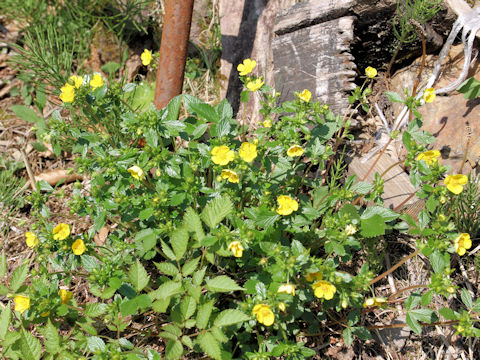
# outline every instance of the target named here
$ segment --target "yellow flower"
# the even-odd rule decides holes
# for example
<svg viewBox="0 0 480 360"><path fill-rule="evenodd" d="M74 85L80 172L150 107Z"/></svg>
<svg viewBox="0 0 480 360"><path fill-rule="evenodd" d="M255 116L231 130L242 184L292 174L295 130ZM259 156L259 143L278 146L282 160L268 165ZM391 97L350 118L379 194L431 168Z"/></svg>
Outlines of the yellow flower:
<svg viewBox="0 0 480 360"><path fill-rule="evenodd" d="M239 154L240 158L246 162L250 162L254 160L257 156L257 148L255 144L252 144L247 142L243 142L239 150Z"/></svg>
<svg viewBox="0 0 480 360"><path fill-rule="evenodd" d="M249 81L246 85L247 89L252 92L254 92L258 90L263 86L264 82L261 78L259 78L254 81Z"/></svg>
<svg viewBox="0 0 480 360"><path fill-rule="evenodd" d="M255 305L252 311L253 315L256 315L257 319L258 322L265 325L266 326L271 326L274 322L275 317L269 306L265 304L259 304Z"/></svg>
<svg viewBox="0 0 480 360"><path fill-rule="evenodd" d="M284 284L283 284L279 287L277 292L280 293L285 293L290 294L293 296L295 296L295 285L288 283Z"/></svg>
<svg viewBox="0 0 480 360"><path fill-rule="evenodd" d="M472 245L472 242L469 234L467 233L461 233L454 241L454 246L457 253L461 256L465 254L467 249L470 249Z"/></svg>
<svg viewBox="0 0 480 360"><path fill-rule="evenodd" d="M127 170L131 175L134 178L138 180L142 180L145 176L145 174L143 170L138 166L137 165L133 165Z"/></svg>
<svg viewBox="0 0 480 360"><path fill-rule="evenodd" d="M82 86L83 82L83 77L81 76L73 75L69 77L69 81L72 82L73 82L73 86L78 89L79 88Z"/></svg>
<svg viewBox="0 0 480 360"><path fill-rule="evenodd" d="M388 301L384 298L380 297L376 297L372 298L368 298L364 301L363 306L364 308L371 307L377 307L381 306L387 302Z"/></svg>
<svg viewBox="0 0 480 360"><path fill-rule="evenodd" d="M61 223L54 227L53 232L53 239L56 240L63 240L67 238L70 234L70 227L69 225L64 223Z"/></svg>
<svg viewBox="0 0 480 360"><path fill-rule="evenodd" d="M232 251L233 255L236 257L242 257L244 249L240 241L232 241L228 246L228 250Z"/></svg>
<svg viewBox="0 0 480 360"><path fill-rule="evenodd" d="M428 166L435 164L436 162L437 164L438 159L441 156L440 151L436 150L428 150L430 151L426 151L419 154L416 159L417 161L424 160Z"/></svg>
<svg viewBox="0 0 480 360"><path fill-rule="evenodd" d="M60 88L61 92L60 96L59 96L63 103L70 103L74 101L75 95L75 87L67 83L68 84L66 84Z"/></svg>
<svg viewBox="0 0 480 360"><path fill-rule="evenodd" d="M96 90L95 89L100 87L104 85L104 82L102 78L99 74L95 74L90 82L90 86L92 87L92 90Z"/></svg>
<svg viewBox="0 0 480 360"><path fill-rule="evenodd" d="M51 314L50 313L49 311L44 311L46 312L42 312L40 315L43 317L47 317Z"/></svg>
<svg viewBox="0 0 480 360"><path fill-rule="evenodd" d="M463 190L463 186L467 184L468 180L467 176L460 174L456 174L458 175L449 175L444 179L444 183L447 185L447 189L451 192L457 195L461 193Z"/></svg>
<svg viewBox="0 0 480 360"><path fill-rule="evenodd" d="M231 170L225 169L226 170L222 170L221 177L223 179L227 179L229 182L234 183L239 183L239 177L237 173Z"/></svg>
<svg viewBox="0 0 480 360"><path fill-rule="evenodd" d="M264 121L263 120L262 125L266 128L271 128L272 124L272 121L269 119L268 119Z"/></svg>
<svg viewBox="0 0 480 360"><path fill-rule="evenodd" d="M26 245L31 248L33 248L37 246L39 241L38 238L38 236L34 233L30 232L26 232L25 234L26 240Z"/></svg>
<svg viewBox="0 0 480 360"><path fill-rule="evenodd" d="M239 70L239 75L242 76L246 75L252 72L256 65L256 61L254 60L249 59L245 59L241 65L240 63L237 67L238 72Z"/></svg>
<svg viewBox="0 0 480 360"><path fill-rule="evenodd" d="M26 296L20 295L18 295L14 297L15 311L17 311L21 313L21 314L30 308L30 298Z"/></svg>
<svg viewBox="0 0 480 360"><path fill-rule="evenodd" d="M281 195L277 198L277 202L279 206L276 212L280 215L289 215L293 212L298 210L298 202L290 197L290 196L285 195Z"/></svg>
<svg viewBox="0 0 480 360"><path fill-rule="evenodd" d="M286 307L285 303L281 302L278 304L278 306L279 310L283 312L285 312L286 308Z"/></svg>
<svg viewBox="0 0 480 360"><path fill-rule="evenodd" d="M325 298L323 299L328 300L332 299L336 291L336 287L332 284L327 281L323 280L319 280L312 285L312 287L314 291L314 295L319 298Z"/></svg>
<svg viewBox="0 0 480 360"><path fill-rule="evenodd" d="M357 231L357 230L354 225L350 224L345 227L345 231L346 235L351 236L349 235L354 235Z"/></svg>
<svg viewBox="0 0 480 360"><path fill-rule="evenodd" d="M68 303L71 298L72 298L73 294L72 292L64 289L60 289L58 293L59 297L60 295L61 303L64 304Z"/></svg>
<svg viewBox="0 0 480 360"><path fill-rule="evenodd" d="M144 49L143 53L141 55L142 64L145 66L147 66L151 63L153 56L151 51L147 49Z"/></svg>
<svg viewBox="0 0 480 360"><path fill-rule="evenodd" d="M312 282L315 280L322 280L322 274L320 272L316 272L314 273L308 272L305 277L307 281Z"/></svg>
<svg viewBox="0 0 480 360"><path fill-rule="evenodd" d="M292 145L287 151L287 155L290 157L298 157L303 155L304 151L302 147L298 145Z"/></svg>
<svg viewBox="0 0 480 360"><path fill-rule="evenodd" d="M212 150L211 152L212 156L211 158L214 163L218 165L226 165L230 162L234 160L235 155L234 151L229 148L228 146L224 145L220 146L215 146Z"/></svg>
<svg viewBox="0 0 480 360"><path fill-rule="evenodd" d="M81 255L86 251L86 247L83 241L84 240L78 239L72 245L72 250L75 255Z"/></svg>
<svg viewBox="0 0 480 360"><path fill-rule="evenodd" d="M432 103L434 100L436 96L434 88L429 88L424 91L423 98L426 104L427 103Z"/></svg>
<svg viewBox="0 0 480 360"><path fill-rule="evenodd" d="M374 68L370 66L369 66L365 69L365 73L368 78L375 78L373 77L377 76L377 70Z"/></svg>
<svg viewBox="0 0 480 360"><path fill-rule="evenodd" d="M309 90L305 89L300 93L299 92L298 96L301 100L305 102L309 102L312 96L311 92Z"/></svg>

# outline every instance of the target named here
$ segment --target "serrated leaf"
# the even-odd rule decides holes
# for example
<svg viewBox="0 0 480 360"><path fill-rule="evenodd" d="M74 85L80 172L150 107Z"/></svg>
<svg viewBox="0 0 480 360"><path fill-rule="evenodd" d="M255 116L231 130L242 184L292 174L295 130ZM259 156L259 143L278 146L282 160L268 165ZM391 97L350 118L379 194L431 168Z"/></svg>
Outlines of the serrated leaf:
<svg viewBox="0 0 480 360"><path fill-rule="evenodd" d="M161 285L154 291L149 294L149 296L154 298L155 299L165 299L173 295L180 293L182 290L182 284L179 282L171 281L167 281Z"/></svg>
<svg viewBox="0 0 480 360"><path fill-rule="evenodd" d="M192 283L195 285L201 285L201 284L203 281L204 276L206 271L206 267L205 267L200 270L194 273L193 277L192 278Z"/></svg>
<svg viewBox="0 0 480 360"><path fill-rule="evenodd" d="M160 263L155 263L155 265L161 273L166 274L164 275L174 276L178 274L179 272L178 268L173 264L171 263L164 262Z"/></svg>
<svg viewBox="0 0 480 360"><path fill-rule="evenodd" d="M51 354L55 354L59 352L60 348L60 339L57 328L55 327L49 319L46 325L43 329L42 333L44 336L44 345L46 349L47 352Z"/></svg>
<svg viewBox="0 0 480 360"><path fill-rule="evenodd" d="M236 309L229 309L222 311L216 318L213 325L219 327L232 325L234 324L241 323L250 319L250 316L247 315L241 311Z"/></svg>
<svg viewBox="0 0 480 360"><path fill-rule="evenodd" d="M214 326L213 327L208 330L212 333L212 334L220 343L224 343L228 341L229 340L222 330L221 328Z"/></svg>
<svg viewBox="0 0 480 360"><path fill-rule="evenodd" d="M459 318L451 308L442 308L438 310L438 313L443 317L448 320L456 320Z"/></svg>
<svg viewBox="0 0 480 360"><path fill-rule="evenodd" d="M232 212L233 208L233 204L229 198L225 196L221 197L215 198L210 201L205 207L201 214L202 219L210 228L214 228L227 216Z"/></svg>
<svg viewBox="0 0 480 360"><path fill-rule="evenodd" d="M216 360L221 360L221 351L220 346L218 342L213 335L209 332L202 331L197 337L197 342L201 349L209 356Z"/></svg>
<svg viewBox="0 0 480 360"><path fill-rule="evenodd" d="M416 320L421 321L427 323L431 323L436 320L436 316L434 311L430 309L424 308L420 309L418 309L412 310L408 312L411 316L415 317Z"/></svg>
<svg viewBox="0 0 480 360"><path fill-rule="evenodd" d="M376 214L366 219L361 219L361 232L362 236L367 237L373 237L380 236L385 234L385 222L381 216Z"/></svg>
<svg viewBox="0 0 480 360"><path fill-rule="evenodd" d="M138 306L137 305L136 301L133 299L123 301L120 305L120 311L123 317L124 317L135 314L137 311Z"/></svg>
<svg viewBox="0 0 480 360"><path fill-rule="evenodd" d="M10 324L11 318L12 317L10 308L8 307L4 307L1 313L0 318L0 340L4 340L8 329Z"/></svg>
<svg viewBox="0 0 480 360"><path fill-rule="evenodd" d="M178 117L180 108L182 101L182 95L179 95L171 99L167 106L167 112L165 118L165 120L170 121L178 120Z"/></svg>
<svg viewBox="0 0 480 360"><path fill-rule="evenodd" d="M197 328L200 329L205 329L207 325L212 312L215 301L216 300L212 300L208 302L199 306L196 319Z"/></svg>
<svg viewBox="0 0 480 360"><path fill-rule="evenodd" d="M98 334L96 328L90 324L77 322L78 326L84 330L87 334L94 336Z"/></svg>
<svg viewBox="0 0 480 360"><path fill-rule="evenodd" d="M16 292L22 285L26 279L28 275L28 263L24 263L24 264L16 268L12 274L10 281L10 285L9 287L12 292Z"/></svg>
<svg viewBox="0 0 480 360"><path fill-rule="evenodd" d="M182 300L180 304L180 311L183 318L185 320L189 319L194 313L196 309L196 303L195 299L191 296L185 296Z"/></svg>
<svg viewBox="0 0 480 360"><path fill-rule="evenodd" d="M466 288L462 288L460 293L462 302L464 303L467 309L471 309L473 306L473 300L471 295L467 289Z"/></svg>
<svg viewBox="0 0 480 360"><path fill-rule="evenodd" d="M392 210L379 206L371 206L366 209L361 216L361 219L368 219L374 216L374 215L378 215L382 218L384 222L388 222L397 219L400 215Z"/></svg>
<svg viewBox="0 0 480 360"><path fill-rule="evenodd" d="M345 329L344 330L342 333L342 337L344 341L346 346L350 346L353 342L353 336L351 328L350 327Z"/></svg>
<svg viewBox="0 0 480 360"><path fill-rule="evenodd" d="M195 113L200 117L204 119L208 122L210 122L217 123L220 119L219 115L218 115L213 107L207 104L202 102L203 103L191 103L190 102L188 111Z"/></svg>
<svg viewBox="0 0 480 360"><path fill-rule="evenodd" d="M431 264L433 269L436 274L440 274L444 272L445 267L449 265L450 263L449 255L447 254L442 254L440 251L436 250L429 256L430 262Z"/></svg>
<svg viewBox="0 0 480 360"><path fill-rule="evenodd" d="M467 99L472 99L476 98L480 96L480 81L476 80L474 77L470 77L461 84L457 89L457 91L464 94L464 98Z"/></svg>
<svg viewBox="0 0 480 360"><path fill-rule="evenodd" d="M87 347L90 352L95 353L97 350L104 351L106 346L103 340L100 338L96 336L86 337L87 343Z"/></svg>
<svg viewBox="0 0 480 360"><path fill-rule="evenodd" d="M4 252L2 252L2 254L0 256L0 278L3 278L5 276L7 268L6 265L6 256Z"/></svg>
<svg viewBox="0 0 480 360"><path fill-rule="evenodd" d="M36 123L40 121L40 117L36 114L34 110L26 106L22 105L12 105L11 108L15 115L27 122L31 122Z"/></svg>
<svg viewBox="0 0 480 360"><path fill-rule="evenodd" d="M182 268L182 272L183 276L188 276L192 274L197 268L199 262L201 258L200 256L198 257L193 259L185 263Z"/></svg>
<svg viewBox="0 0 480 360"><path fill-rule="evenodd" d="M128 274L130 280L134 286L136 291L139 292L148 284L150 278L147 273L145 269L139 260L137 259L136 263L132 266Z"/></svg>
<svg viewBox="0 0 480 360"><path fill-rule="evenodd" d="M170 243L173 250L175 254L176 260L181 260L184 255L186 251L188 243L189 237L188 231L186 228L182 227L177 229L171 234L170 239Z"/></svg>
<svg viewBox="0 0 480 360"><path fill-rule="evenodd" d="M85 307L85 315L91 317L97 317L103 314L104 314L107 309L107 304L101 303L87 303Z"/></svg>
<svg viewBox="0 0 480 360"><path fill-rule="evenodd" d="M201 222L200 216L190 207L186 210L186 211L183 222L187 230L194 233L194 238L199 242L201 242L205 236Z"/></svg>
<svg viewBox="0 0 480 360"><path fill-rule="evenodd" d="M406 322L409 327L417 334L420 335L422 330L422 328L418 321L416 320L415 316L412 316L408 311L406 317Z"/></svg>
<svg viewBox="0 0 480 360"><path fill-rule="evenodd" d="M134 242L138 242L142 244L143 249L145 252L152 249L156 244L156 239L157 239L156 235L152 229L145 229L140 231L135 235Z"/></svg>
<svg viewBox="0 0 480 360"><path fill-rule="evenodd" d="M401 95L395 92L390 91L386 91L385 94L390 101L399 103L403 103L404 101L404 100L401 96Z"/></svg>
<svg viewBox="0 0 480 360"><path fill-rule="evenodd" d="M184 345L190 349L193 349L194 345L193 341L192 340L189 336L184 335L183 337L182 335L181 341Z"/></svg>
<svg viewBox="0 0 480 360"><path fill-rule="evenodd" d="M166 347L165 351L165 355L166 359L178 359L182 356L183 352L183 347L182 343L178 340L169 340Z"/></svg>
<svg viewBox="0 0 480 360"><path fill-rule="evenodd" d="M172 260L176 260L176 256L175 254L169 246L162 240L161 243L161 247L164 254L167 258L167 259Z"/></svg>
<svg viewBox="0 0 480 360"><path fill-rule="evenodd" d="M42 353L42 348L39 340L34 337L31 333L22 328L21 330L20 345L21 352L23 357L21 358L24 360L40 360Z"/></svg>
<svg viewBox="0 0 480 360"><path fill-rule="evenodd" d="M235 281L229 277L225 275L222 275L217 277L207 280L206 285L207 289L214 292L231 292L239 290L243 290L245 289L237 285Z"/></svg>
<svg viewBox="0 0 480 360"><path fill-rule="evenodd" d="M373 189L373 185L372 185L369 183L360 181L352 186L350 190L363 195L367 194Z"/></svg>

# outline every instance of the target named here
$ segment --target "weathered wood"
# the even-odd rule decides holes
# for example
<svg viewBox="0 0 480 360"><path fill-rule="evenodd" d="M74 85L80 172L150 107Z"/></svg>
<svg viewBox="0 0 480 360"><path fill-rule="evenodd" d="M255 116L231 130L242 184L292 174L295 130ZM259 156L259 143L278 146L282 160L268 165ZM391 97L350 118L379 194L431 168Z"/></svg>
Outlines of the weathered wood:
<svg viewBox="0 0 480 360"><path fill-rule="evenodd" d="M282 93L280 101L292 100L295 91L310 90L315 100L331 105L333 111L340 113L344 112L348 106L348 100L346 93L355 88L354 79L356 75L356 66L353 61L353 56L349 53L350 43L353 39L353 29L354 17L347 16L319 24L277 37L273 41L274 71L276 88Z"/></svg>
<svg viewBox="0 0 480 360"><path fill-rule="evenodd" d="M408 176L402 168L398 165L394 165L396 161L386 154L384 154L380 159L365 181L372 183L374 179L375 173L383 174L384 171L391 167L393 167L382 177L385 181L384 186L384 192L383 199L387 208L393 209L400 205L416 191L415 187L412 185ZM377 157L378 156L373 156L369 161L362 163L360 158L356 157L349 163L349 174L355 174L359 179L363 178ZM409 211L410 209L416 210L416 205L420 200L414 196L408 200L402 208L402 212L406 212L415 217L418 213Z"/></svg>
<svg viewBox="0 0 480 360"><path fill-rule="evenodd" d="M356 2L355 0L312 0L305 2L299 3L292 7L279 13L277 16L274 30L277 35L285 34L299 29L342 17L349 11Z"/></svg>

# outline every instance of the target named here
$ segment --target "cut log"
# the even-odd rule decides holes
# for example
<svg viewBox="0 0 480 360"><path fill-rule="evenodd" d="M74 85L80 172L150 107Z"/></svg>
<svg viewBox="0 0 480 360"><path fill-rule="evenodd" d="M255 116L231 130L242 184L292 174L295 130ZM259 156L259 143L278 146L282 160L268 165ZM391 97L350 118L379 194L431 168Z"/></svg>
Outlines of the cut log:
<svg viewBox="0 0 480 360"><path fill-rule="evenodd" d="M299 29L342 17L348 13L348 12L357 1L351 0L331 0L327 1L323 0L314 0L305 2L299 3L287 10L280 12L277 16L274 30L277 35L285 34Z"/></svg>
<svg viewBox="0 0 480 360"><path fill-rule="evenodd" d="M353 29L354 17L347 16L302 29L276 37L273 42L274 70L276 87L281 93L280 102L293 99L295 91L310 90L315 100L331 105L332 110L337 113L342 113L349 107L347 93L355 88L354 80L356 75L356 66L353 61L353 56L349 53L350 43L353 39Z"/></svg>

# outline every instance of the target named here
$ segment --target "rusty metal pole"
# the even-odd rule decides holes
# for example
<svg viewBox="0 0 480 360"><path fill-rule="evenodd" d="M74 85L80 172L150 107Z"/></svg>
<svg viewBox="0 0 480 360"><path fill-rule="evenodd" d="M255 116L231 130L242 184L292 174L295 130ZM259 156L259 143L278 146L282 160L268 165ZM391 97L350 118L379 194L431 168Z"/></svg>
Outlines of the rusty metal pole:
<svg viewBox="0 0 480 360"><path fill-rule="evenodd" d="M156 83L154 104L157 109L164 108L172 98L182 93L187 50L191 24L194 0L166 0L164 23L159 54L159 63L156 78Z"/></svg>

